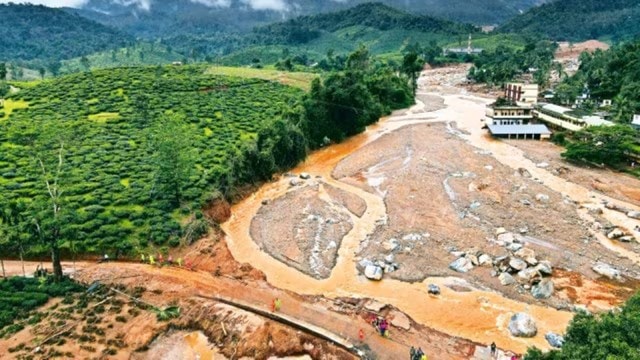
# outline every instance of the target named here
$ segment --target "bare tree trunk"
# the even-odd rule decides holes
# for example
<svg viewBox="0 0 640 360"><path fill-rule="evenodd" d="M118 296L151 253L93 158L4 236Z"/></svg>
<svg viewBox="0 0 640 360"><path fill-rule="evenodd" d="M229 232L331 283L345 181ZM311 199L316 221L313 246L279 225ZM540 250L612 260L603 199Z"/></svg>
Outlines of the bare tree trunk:
<svg viewBox="0 0 640 360"><path fill-rule="evenodd" d="M63 273L60 260L60 253L57 244L53 243L51 245L51 251L52 261L54 280L57 282L61 281L63 277Z"/></svg>
<svg viewBox="0 0 640 360"><path fill-rule="evenodd" d="M22 268L23 276L24 277L26 277L25 264L24 265L23 253L23 249L21 244L19 251L20 259Z"/></svg>
<svg viewBox="0 0 640 360"><path fill-rule="evenodd" d="M0 260L0 264L2 268L2 272L3 278L6 278L6 274L4 264L4 262L1 258Z"/></svg>

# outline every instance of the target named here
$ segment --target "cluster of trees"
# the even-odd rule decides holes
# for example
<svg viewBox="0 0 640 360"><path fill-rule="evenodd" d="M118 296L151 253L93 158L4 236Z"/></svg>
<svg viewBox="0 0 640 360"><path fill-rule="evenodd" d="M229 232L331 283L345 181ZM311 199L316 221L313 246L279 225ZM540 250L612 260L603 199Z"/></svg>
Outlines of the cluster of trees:
<svg viewBox="0 0 640 360"><path fill-rule="evenodd" d="M617 125L615 126L598 126L590 127L575 133L572 137L571 141L566 144L566 151L561 155L565 158L576 161L584 161L599 164L603 164L616 167L628 163L631 154L640 155L640 140L636 131L628 125Z"/></svg>
<svg viewBox="0 0 640 360"><path fill-rule="evenodd" d="M606 37L616 41L632 38L640 33L640 24L637 20L640 16L640 3L635 0L564 0L551 2L531 9L525 13L514 18L499 28L499 31L506 32L539 34L557 41L578 41Z"/></svg>
<svg viewBox="0 0 640 360"><path fill-rule="evenodd" d="M203 66L124 68L80 73L61 77L9 96L9 101L25 101L29 107L12 112L6 126L0 128L0 142L6 150L0 153L0 233L0 258L9 256L30 257L51 254L55 276L61 278L60 258L78 253L107 253L117 256L152 247L177 246L188 237L187 243L208 230L200 210L214 200L213 193L231 200L241 186L270 179L273 174L293 167L306 156L307 150L355 134L387 112L413 103L411 83L420 67L416 56L406 56L404 75L384 64L372 61L365 47L347 57L344 69L330 73L314 83L310 93L263 80L232 78L207 75ZM186 224L180 222L186 218L194 220Z"/></svg>
<svg viewBox="0 0 640 360"><path fill-rule="evenodd" d="M393 68L381 63L374 63L370 57L368 50L362 46L347 57L344 68L340 71L331 73L322 80L318 79L314 80L310 93L305 97L303 106L305 122L302 126L311 147L318 147L329 141L340 141L347 137L363 131L366 126L378 120L379 117L392 109L403 108L413 103L414 88L410 84L414 83L421 66L416 54L412 53L405 56L405 62L404 75L397 75Z"/></svg>
<svg viewBox="0 0 640 360"><path fill-rule="evenodd" d="M529 350L525 356L525 360L565 360L588 359L636 359L640 358L640 309L640 294L636 294L631 298L619 309L598 315L594 315L583 312L578 313L571 322L564 338L565 342L562 349L544 353L538 349L533 348Z"/></svg>
<svg viewBox="0 0 640 360"><path fill-rule="evenodd" d="M523 74L532 72L536 81L540 84L546 83L552 64L557 44L547 41L536 41L530 38L523 49L516 49L500 45L493 51L484 51L474 59L473 65L468 74L469 78L477 82L498 85L511 81Z"/></svg>
<svg viewBox="0 0 640 360"><path fill-rule="evenodd" d="M556 89L557 101L564 103L572 103L576 97L584 92L589 92L592 101L607 99L613 100L613 106L612 111L614 120L621 123L630 123L634 114L640 114L640 62L640 39L622 44L605 51L598 50L592 54L584 52L580 57L581 64L578 71L574 76L565 79Z"/></svg>

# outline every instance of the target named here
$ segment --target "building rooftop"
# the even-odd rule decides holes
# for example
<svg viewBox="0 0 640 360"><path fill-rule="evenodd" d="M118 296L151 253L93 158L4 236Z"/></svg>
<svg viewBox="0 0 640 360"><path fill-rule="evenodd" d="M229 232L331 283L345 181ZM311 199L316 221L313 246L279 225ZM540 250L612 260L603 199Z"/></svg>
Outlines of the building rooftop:
<svg viewBox="0 0 640 360"><path fill-rule="evenodd" d="M548 135L552 133L545 125L541 124L527 124L525 125L488 125L489 131L494 135L529 135L533 134Z"/></svg>
<svg viewBox="0 0 640 360"><path fill-rule="evenodd" d="M640 126L640 115L634 115L632 122L633 125L637 125Z"/></svg>
<svg viewBox="0 0 640 360"><path fill-rule="evenodd" d="M557 113L562 114L572 111L572 109L571 109L553 104L546 104L542 105L542 107L543 109Z"/></svg>
<svg viewBox="0 0 640 360"><path fill-rule="evenodd" d="M598 126L603 125L610 126L614 125L614 123L610 121L604 119L598 116L586 116L581 119L588 125L591 126Z"/></svg>

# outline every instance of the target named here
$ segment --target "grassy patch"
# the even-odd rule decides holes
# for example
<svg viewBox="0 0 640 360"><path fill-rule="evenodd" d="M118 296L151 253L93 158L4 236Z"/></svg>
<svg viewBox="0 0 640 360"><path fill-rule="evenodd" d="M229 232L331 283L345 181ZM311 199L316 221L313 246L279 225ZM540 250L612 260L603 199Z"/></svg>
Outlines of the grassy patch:
<svg viewBox="0 0 640 360"><path fill-rule="evenodd" d="M12 112L19 109L24 109L28 108L29 104L27 101L19 100L8 99L4 101L4 107L0 109L0 111L4 112L4 116L0 118L0 120L4 120L8 119Z"/></svg>
<svg viewBox="0 0 640 360"><path fill-rule="evenodd" d="M231 76L245 78L255 78L278 82L285 85L299 88L305 90L310 90L311 81L319 76L316 74L300 72L287 72L270 69L262 69L239 67L214 66L207 69L206 74Z"/></svg>
<svg viewBox="0 0 640 360"><path fill-rule="evenodd" d="M108 121L117 119L120 117L119 113L109 112L101 112L103 113L92 114L88 115L88 119L95 122L100 123L102 124L107 122Z"/></svg>

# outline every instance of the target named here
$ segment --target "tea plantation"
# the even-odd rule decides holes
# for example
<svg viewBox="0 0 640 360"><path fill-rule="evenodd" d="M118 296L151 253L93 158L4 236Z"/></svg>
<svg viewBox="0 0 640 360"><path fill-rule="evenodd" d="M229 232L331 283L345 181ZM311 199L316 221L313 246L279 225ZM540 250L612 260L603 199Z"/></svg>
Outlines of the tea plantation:
<svg viewBox="0 0 640 360"><path fill-rule="evenodd" d="M0 116L0 194L10 200L22 199L28 203L48 196L34 149L47 128L65 132L65 166L61 187L64 192L64 207L74 213L72 224L79 253L124 253L151 246L177 245L182 234L181 226L217 191L228 194L234 186L252 179L236 175L245 151L254 144L259 133L297 102L304 94L302 90L259 79L246 79L207 74L203 66L121 68L75 74L42 82L35 87L25 88L7 99L4 105L19 104ZM157 185L158 167L154 160L152 129L169 118L178 120L180 126L175 136L186 138L194 150L188 180L179 203L169 201ZM31 255L45 250L40 246L30 246ZM71 243L62 243L62 251L68 251ZM53 152L55 143L42 151Z"/></svg>

